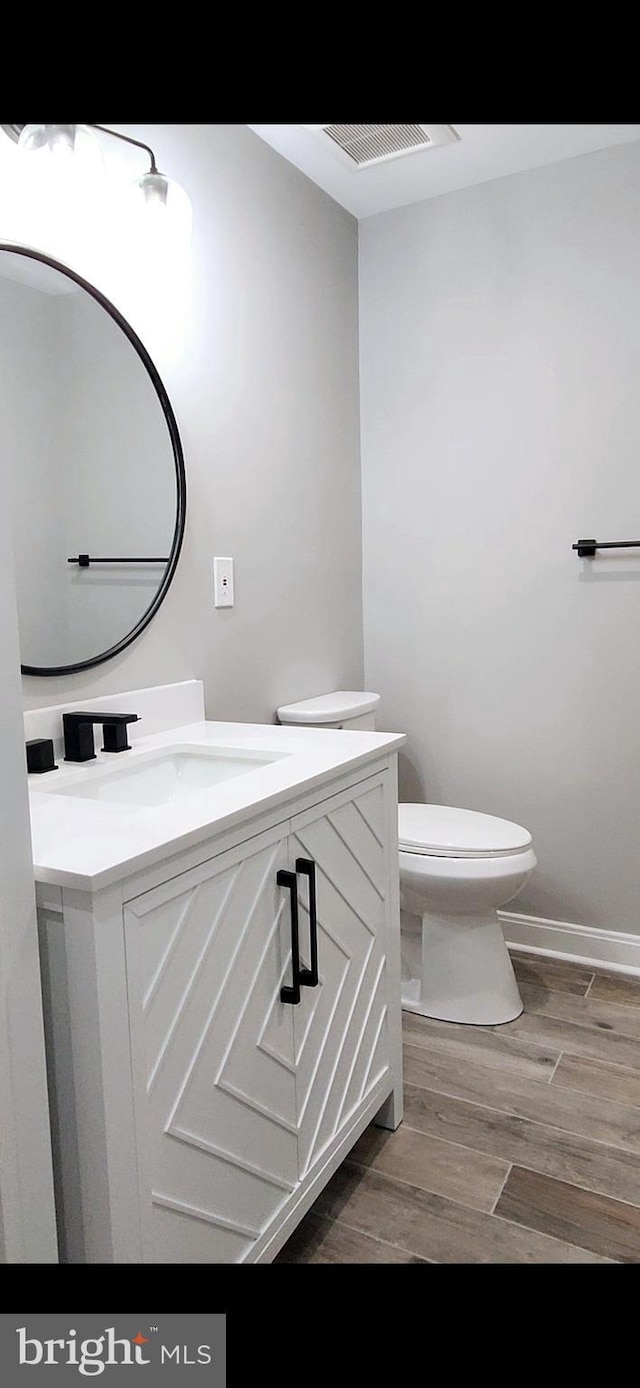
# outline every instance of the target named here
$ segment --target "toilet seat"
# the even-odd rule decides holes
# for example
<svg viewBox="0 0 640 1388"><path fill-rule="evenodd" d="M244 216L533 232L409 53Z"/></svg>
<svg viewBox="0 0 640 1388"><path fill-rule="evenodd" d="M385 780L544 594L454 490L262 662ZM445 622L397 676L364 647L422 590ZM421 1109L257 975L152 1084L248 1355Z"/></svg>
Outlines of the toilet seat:
<svg viewBox="0 0 640 1388"><path fill-rule="evenodd" d="M532 836L524 827L494 816L455 807L420 803L403 803L398 806L399 848L401 852L428 857L471 859L510 857L521 853L532 846Z"/></svg>

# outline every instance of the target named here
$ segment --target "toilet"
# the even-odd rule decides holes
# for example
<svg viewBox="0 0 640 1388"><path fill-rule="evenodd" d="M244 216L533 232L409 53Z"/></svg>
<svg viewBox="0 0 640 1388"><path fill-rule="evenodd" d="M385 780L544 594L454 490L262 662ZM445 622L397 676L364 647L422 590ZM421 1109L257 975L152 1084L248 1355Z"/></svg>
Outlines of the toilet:
<svg viewBox="0 0 640 1388"><path fill-rule="evenodd" d="M402 1009L444 1021L487 1026L511 1022L523 1012L523 1004L497 913L522 890L537 864L531 833L522 826L492 815L461 808L423 803L400 803L398 810L401 948L402 956ZM349 729L374 730L380 696L370 692L338 691L278 708L277 717L281 724Z"/></svg>

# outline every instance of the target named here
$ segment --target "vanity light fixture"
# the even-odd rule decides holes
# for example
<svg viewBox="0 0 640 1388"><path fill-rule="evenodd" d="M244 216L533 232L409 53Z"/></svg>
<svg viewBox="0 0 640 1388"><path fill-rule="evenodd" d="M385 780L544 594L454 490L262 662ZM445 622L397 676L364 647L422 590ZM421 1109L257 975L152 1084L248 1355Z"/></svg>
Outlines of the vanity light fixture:
<svg viewBox="0 0 640 1388"><path fill-rule="evenodd" d="M189 199L181 187L158 170L154 151L146 144L102 125L2 125L2 129L18 144L19 148L31 154L44 155L61 163L72 159L88 171L100 167L102 159L99 143L92 131L110 136L144 151L149 156L150 168L132 186L133 199L147 219L153 218L156 224L182 240L187 242L191 230L192 214Z"/></svg>

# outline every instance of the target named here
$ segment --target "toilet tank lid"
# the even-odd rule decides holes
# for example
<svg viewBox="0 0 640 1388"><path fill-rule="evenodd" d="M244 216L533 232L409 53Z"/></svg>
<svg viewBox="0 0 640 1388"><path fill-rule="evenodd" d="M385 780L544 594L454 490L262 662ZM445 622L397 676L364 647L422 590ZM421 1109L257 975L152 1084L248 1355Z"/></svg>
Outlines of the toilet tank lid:
<svg viewBox="0 0 640 1388"><path fill-rule="evenodd" d="M330 693L308 699L278 708L277 716L280 723L308 725L327 723L339 723L368 713L375 709L380 701L380 694L363 691L335 691Z"/></svg>
<svg viewBox="0 0 640 1388"><path fill-rule="evenodd" d="M446 857L474 857L506 855L520 851L532 845L532 837L528 830L519 825L488 814L453 807L420 803L400 803L398 809L399 849L409 852L429 854Z"/></svg>

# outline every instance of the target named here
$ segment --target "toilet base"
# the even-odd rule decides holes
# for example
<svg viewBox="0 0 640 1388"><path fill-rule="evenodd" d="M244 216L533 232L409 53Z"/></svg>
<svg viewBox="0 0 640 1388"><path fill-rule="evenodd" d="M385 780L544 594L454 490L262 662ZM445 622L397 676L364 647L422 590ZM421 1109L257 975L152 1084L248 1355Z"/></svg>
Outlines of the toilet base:
<svg viewBox="0 0 640 1388"><path fill-rule="evenodd" d="M406 934L403 939L402 1009L406 1011L445 1021L488 1026L504 1024L518 1018L524 1007L496 911L455 916L426 913L422 918L420 939L420 920L416 918L415 939Z"/></svg>

